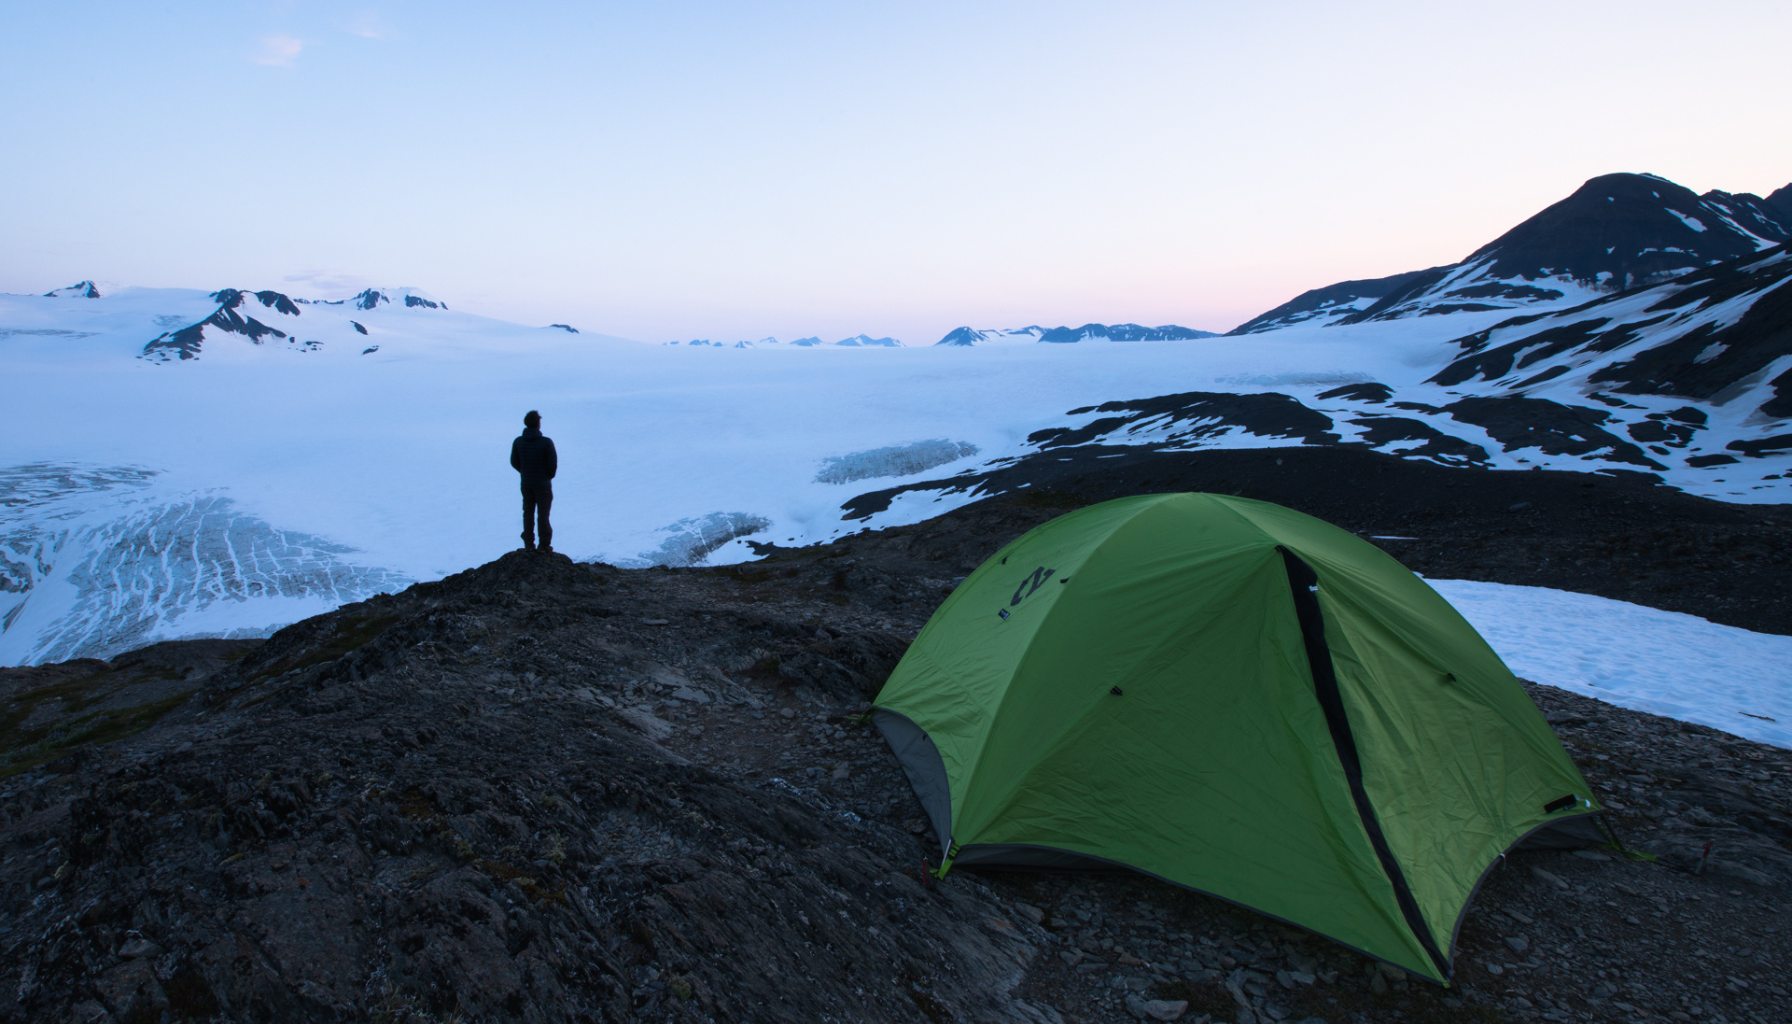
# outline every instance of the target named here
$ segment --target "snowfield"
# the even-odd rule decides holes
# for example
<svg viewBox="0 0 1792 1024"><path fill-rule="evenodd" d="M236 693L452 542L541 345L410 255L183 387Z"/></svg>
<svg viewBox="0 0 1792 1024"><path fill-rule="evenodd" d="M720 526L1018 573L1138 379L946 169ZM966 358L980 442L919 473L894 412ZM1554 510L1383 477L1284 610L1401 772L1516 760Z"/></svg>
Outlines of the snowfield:
<svg viewBox="0 0 1792 1024"><path fill-rule="evenodd" d="M1399 415L1444 429L1500 468L1613 469L1613 444L1569 454L1511 443L1442 409L1463 397L1502 391L1426 383L1463 355L1456 341L1506 321L1509 309L1331 326L1300 325L1243 337L881 348L669 346L477 318L410 290L370 292L344 303L308 303L263 293L128 289L109 295L0 296L0 357L7 395L0 412L0 665L110 655L153 640L205 635L257 635L332 606L483 563L519 545L520 507L507 447L527 409L539 409L561 455L553 513L557 550L620 565L727 563L752 557L746 539L795 544L931 517L978 495L904 496L868 521L842 521L843 501L902 480L939 478L1034 450L1029 434L1100 421L1099 403L1189 392L1281 393L1330 418L1336 439L1401 453L1418 443L1373 433L1391 395L1407 404ZM1464 589L1465 611L1522 673L1554 651L1587 650L1585 636L1523 628L1570 596L1499 587L1498 601ZM1787 501L1792 453L1768 448L1742 465L1664 461L1661 476L1676 487L1733 501ZM1246 422L1144 418L1103 442L1203 447L1283 446L1301 441ZM1726 439L1772 432L1748 400L1705 406L1700 446L1721 452ZM1589 668L1533 676L1621 702L1622 642L1611 642L1604 676ZM1785 677L1753 673L1766 689L1736 707L1783 720ZM1632 421L1687 406L1685 399L1627 396ZM1721 728L1783 744L1792 736L1728 720ZM1580 373L1547 382L1562 402L1586 382ZM1640 680L1635 700L1668 700L1654 680ZM1336 393L1381 384L1367 399Z"/></svg>
<svg viewBox="0 0 1792 1024"><path fill-rule="evenodd" d="M1426 580L1473 625L1517 675L1631 709L1709 726L1755 741L1792 749L1792 637L1768 634L1712 623L1702 618L1595 596L1550 589L1461 580Z"/></svg>

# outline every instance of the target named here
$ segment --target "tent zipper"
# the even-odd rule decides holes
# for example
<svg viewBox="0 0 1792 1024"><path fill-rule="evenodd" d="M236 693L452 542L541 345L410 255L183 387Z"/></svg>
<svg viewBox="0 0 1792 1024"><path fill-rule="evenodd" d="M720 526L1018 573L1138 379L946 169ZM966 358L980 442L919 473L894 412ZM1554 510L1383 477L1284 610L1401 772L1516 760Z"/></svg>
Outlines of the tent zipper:
<svg viewBox="0 0 1792 1024"><path fill-rule="evenodd" d="M1448 958L1439 950L1401 868L1389 846L1364 785L1360 757L1349 724L1325 636L1323 618L1317 596L1317 572L1287 548L1278 544L1276 550L1282 554L1318 700L1321 706L1354 803L1364 829L1395 894L1396 900L1407 925L1446 983L1452 974Z"/></svg>

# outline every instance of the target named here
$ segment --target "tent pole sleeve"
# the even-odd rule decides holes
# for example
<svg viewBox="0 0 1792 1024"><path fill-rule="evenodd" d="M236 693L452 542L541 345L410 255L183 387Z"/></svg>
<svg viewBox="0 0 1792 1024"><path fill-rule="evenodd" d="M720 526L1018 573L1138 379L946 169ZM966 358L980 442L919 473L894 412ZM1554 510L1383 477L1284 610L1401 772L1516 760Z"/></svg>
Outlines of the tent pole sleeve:
<svg viewBox="0 0 1792 1024"><path fill-rule="evenodd" d="M1317 596L1318 575L1309 565L1285 547L1277 545L1285 565L1315 689L1361 822L1395 895L1406 924L1447 983L1451 973L1449 960L1438 948L1400 866L1391 851L1365 787L1360 758L1348 720L1324 632L1324 622Z"/></svg>

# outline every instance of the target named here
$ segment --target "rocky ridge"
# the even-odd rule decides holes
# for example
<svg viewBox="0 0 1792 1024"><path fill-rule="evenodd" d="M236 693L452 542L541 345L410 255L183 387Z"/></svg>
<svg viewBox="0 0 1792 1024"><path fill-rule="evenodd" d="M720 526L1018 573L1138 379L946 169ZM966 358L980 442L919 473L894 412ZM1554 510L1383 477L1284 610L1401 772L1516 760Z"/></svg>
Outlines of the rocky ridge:
<svg viewBox="0 0 1792 1024"><path fill-rule="evenodd" d="M1573 193L1517 225L1457 263L1375 279L1342 282L1309 291L1236 327L1230 334L1243 335L1298 324L1346 324L1442 314L1580 303L1604 294L1656 284L1716 263L1743 258L1792 239L1792 218L1783 199L1790 185L1767 198L1713 190L1701 195L1654 174L1615 173L1591 178Z"/></svg>
<svg viewBox="0 0 1792 1024"><path fill-rule="evenodd" d="M1605 851L1515 853L1489 875L1463 923L1452 988L1418 983L1303 931L1133 873L1058 875L956 871L940 884L926 881L922 814L888 749L856 717L945 591L993 549L1064 509L1047 503L983 502L929 521L725 568L624 570L523 553L294 625L265 642L160 645L124 659L5 671L0 688L10 715L29 697L39 727L102 685L120 712L131 706L121 681L175 707L144 732L103 745L42 746L0 789L0 1020L1044 1021L1279 1021L1782 1020L1790 1018L1785 901L1792 883L1792 758L1785 752L1537 686L1531 692L1610 805L1618 837L1651 860Z"/></svg>

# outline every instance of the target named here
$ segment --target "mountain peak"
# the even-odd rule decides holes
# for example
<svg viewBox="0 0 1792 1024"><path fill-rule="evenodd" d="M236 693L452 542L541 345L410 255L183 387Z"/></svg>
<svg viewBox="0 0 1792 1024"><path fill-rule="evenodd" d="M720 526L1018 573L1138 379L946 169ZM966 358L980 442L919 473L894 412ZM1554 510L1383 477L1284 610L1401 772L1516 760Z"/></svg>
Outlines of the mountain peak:
<svg viewBox="0 0 1792 1024"><path fill-rule="evenodd" d="M972 346L984 340L988 332L979 331L967 326L960 326L947 333L936 345L941 346Z"/></svg>
<svg viewBox="0 0 1792 1024"><path fill-rule="evenodd" d="M164 333L146 344L139 358L160 362L197 359L203 347L207 328L227 333L240 334L258 346L266 338L287 339L287 332L238 312L250 298L279 315L300 316L301 310L287 295L269 290L251 292L233 288L224 288L210 294L219 307L213 314L178 330Z"/></svg>
<svg viewBox="0 0 1792 1024"><path fill-rule="evenodd" d="M83 298L96 299L102 297L92 280L84 280L72 285L44 293L44 297L57 298Z"/></svg>
<svg viewBox="0 0 1792 1024"><path fill-rule="evenodd" d="M1654 174L1615 173L1592 178L1566 198L1542 210L1471 254L1464 262L1490 261L1481 277L1534 280L1558 276L1621 291L1675 277L1721 261L1755 252L1792 238L1792 226L1782 222L1758 197L1714 192L1703 196Z"/></svg>
<svg viewBox="0 0 1792 1024"><path fill-rule="evenodd" d="M1702 196L1661 176L1647 173L1614 173L1591 178L1570 195L1531 216L1457 263L1378 279L1345 282L1310 291L1237 327L1231 334L1247 334L1301 323L1344 324L1427 315L1516 309L1583 302L1606 294L1652 285L1787 242L1792 232L1792 185L1766 200L1748 193L1732 194L1714 190Z"/></svg>
<svg viewBox="0 0 1792 1024"><path fill-rule="evenodd" d="M363 310L372 310L383 304L398 304L409 308L448 309L447 304L418 289L406 287L394 289L381 289L367 288L352 298L352 302L355 308Z"/></svg>
<svg viewBox="0 0 1792 1024"><path fill-rule="evenodd" d="M1792 221L1792 184L1788 184L1772 192L1765 198L1764 203L1782 218L1788 221Z"/></svg>

